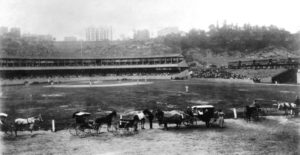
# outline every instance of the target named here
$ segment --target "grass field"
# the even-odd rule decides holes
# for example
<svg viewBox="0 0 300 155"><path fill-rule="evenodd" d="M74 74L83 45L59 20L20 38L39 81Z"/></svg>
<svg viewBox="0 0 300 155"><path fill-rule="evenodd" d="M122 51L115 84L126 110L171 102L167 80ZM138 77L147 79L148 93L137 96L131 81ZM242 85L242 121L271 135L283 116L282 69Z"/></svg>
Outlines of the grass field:
<svg viewBox="0 0 300 155"><path fill-rule="evenodd" d="M9 122L18 117L27 117L41 113L44 121L41 125L42 129L49 129L51 120L55 118L58 131L54 132L41 130L31 133L27 131L19 132L19 137L7 137L1 134L2 140L0 146L1 153L8 154L231 154L299 154L300 124L299 118L288 119L283 116L267 116L259 122L248 123L242 119L225 119L225 128L214 127L207 129L203 123L192 127L183 127L177 129L171 126L170 130L165 131L154 122L154 129L150 130L148 123L145 130L139 130L138 134L127 136L115 136L110 133L104 133L97 136L82 138L70 135L68 131L63 129L72 121L71 115L74 111L81 110L92 112L92 118L96 117L100 111L116 109L118 113L134 110L160 108L166 110L178 109L182 110L189 105L202 104L213 104L217 109L221 108L228 112L230 108L241 108L250 103L255 99L275 100L293 102L300 89L298 85L276 85L223 82L193 79L185 81L155 80L146 85L135 85L115 87L49 87L45 85L13 86L2 87L1 104L1 111L9 114ZM64 83L61 85L88 85L88 82ZM118 81L109 81L102 84L114 84ZM184 90L187 85L190 91Z"/></svg>
<svg viewBox="0 0 300 155"><path fill-rule="evenodd" d="M55 119L57 124L57 129L62 129L72 121L71 114L78 110L84 110L92 113L92 118L97 117L97 112L105 110L115 110L119 113L132 110L141 110L147 108L151 109L160 108L166 110L180 109L181 110L185 108L189 105L202 104L213 104L217 108L221 108L230 113L230 108L240 108L251 103L255 99L277 100L282 101L293 102L296 96L300 91L300 87L296 85L272 85L254 84L240 83L222 82L192 79L193 80L181 81L159 80L154 80L152 84L115 87L86 87L82 88L78 87L71 88L57 87L47 87L47 85L12 86L2 87L1 106L1 110L9 115L10 120L20 117L22 118L40 114L41 113L45 121L41 125L43 129L50 129L50 120ZM102 84L121 83L116 81L109 81ZM185 86L189 86L189 91L186 93ZM83 84L82 82L76 83L67 83L70 84Z"/></svg>

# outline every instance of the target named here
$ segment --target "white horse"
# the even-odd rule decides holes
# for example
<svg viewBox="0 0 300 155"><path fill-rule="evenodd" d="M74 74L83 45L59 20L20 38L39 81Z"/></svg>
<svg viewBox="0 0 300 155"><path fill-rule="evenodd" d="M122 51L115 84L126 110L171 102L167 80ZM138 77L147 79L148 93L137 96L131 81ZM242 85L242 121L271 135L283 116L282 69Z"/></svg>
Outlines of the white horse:
<svg viewBox="0 0 300 155"><path fill-rule="evenodd" d="M278 104L278 110L283 110L285 111L285 115L292 115L290 116L295 115L295 111L297 107L298 106L294 103L283 102L279 103Z"/></svg>
<svg viewBox="0 0 300 155"><path fill-rule="evenodd" d="M132 111L126 114L134 115L138 117L139 121L141 124L141 129L145 129L144 126L146 118L145 113L144 115L143 111Z"/></svg>
<svg viewBox="0 0 300 155"><path fill-rule="evenodd" d="M24 127L29 126L29 129L31 132L32 133L33 128L36 121L42 122L43 120L41 114L38 115L38 116L26 118L19 118L15 119L15 134L17 137L17 131L19 130L21 131Z"/></svg>

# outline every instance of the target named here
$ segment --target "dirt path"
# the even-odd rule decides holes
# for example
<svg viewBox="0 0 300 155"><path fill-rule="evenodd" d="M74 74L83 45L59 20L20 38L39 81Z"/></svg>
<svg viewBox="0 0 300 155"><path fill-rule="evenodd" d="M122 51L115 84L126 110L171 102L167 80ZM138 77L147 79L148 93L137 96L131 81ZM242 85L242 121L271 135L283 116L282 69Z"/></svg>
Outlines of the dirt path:
<svg viewBox="0 0 300 155"><path fill-rule="evenodd" d="M47 131L40 131L32 133L24 132L17 138L4 138L2 142L2 153L13 154L131 154L219 154L300 154L299 142L300 136L299 130L300 126L300 119L287 119L284 117L267 117L267 119L257 123L247 123L243 120L226 119L226 128L223 129L215 128L206 129L203 124L201 126L189 128L183 127L179 129L171 128L169 131L161 130L156 123L153 130L140 130L138 134L127 136L115 136L110 133L104 133L98 136L80 138L72 136L65 130L54 133Z"/></svg>

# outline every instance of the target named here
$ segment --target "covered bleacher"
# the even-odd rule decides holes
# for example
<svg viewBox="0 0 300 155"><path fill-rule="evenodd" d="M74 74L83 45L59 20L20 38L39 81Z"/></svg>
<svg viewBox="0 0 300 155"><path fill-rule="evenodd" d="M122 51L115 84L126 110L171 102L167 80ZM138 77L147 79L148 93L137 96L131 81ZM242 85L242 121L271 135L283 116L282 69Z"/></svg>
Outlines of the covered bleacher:
<svg viewBox="0 0 300 155"><path fill-rule="evenodd" d="M6 57L0 58L0 68L1 78L8 79L20 78L27 77L42 77L65 76L76 76L85 75L89 76L98 75L103 76L111 74L121 75L130 74L138 74L142 75L149 74L174 73L178 73L183 70L187 69L188 66L185 61L183 56L179 54L173 54L169 55L164 55L141 57L131 57L109 58L108 57L102 58L28 58Z"/></svg>

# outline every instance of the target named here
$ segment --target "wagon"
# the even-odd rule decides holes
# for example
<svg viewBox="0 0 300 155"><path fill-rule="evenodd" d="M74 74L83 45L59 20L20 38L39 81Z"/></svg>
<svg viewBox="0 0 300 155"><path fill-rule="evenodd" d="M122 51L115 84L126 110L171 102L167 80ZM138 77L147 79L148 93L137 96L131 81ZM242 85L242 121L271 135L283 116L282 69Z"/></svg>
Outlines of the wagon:
<svg viewBox="0 0 300 155"><path fill-rule="evenodd" d="M183 122L186 125L192 125L195 121L197 124L197 120L199 120L205 122L207 127L211 126L210 125L210 122L213 117L214 119L214 115L215 109L213 105L194 105L196 106L192 106L189 112L186 113L186 116Z"/></svg>
<svg viewBox="0 0 300 155"><path fill-rule="evenodd" d="M11 136L12 136L13 127L12 123L7 122L7 120L6 120L8 116L6 113L0 113L0 130L6 134L6 135Z"/></svg>
<svg viewBox="0 0 300 155"><path fill-rule="evenodd" d="M98 134L98 132L96 128L95 123L91 120L89 120L91 113L85 112L75 112L72 117L76 119L76 122L70 124L68 128L68 132L69 131L71 135L75 136L79 136L79 137L83 138L87 136L94 135ZM86 126L88 125L89 127Z"/></svg>
<svg viewBox="0 0 300 155"><path fill-rule="evenodd" d="M115 134L120 135L131 135L137 132L138 122L139 122L138 118L134 117L136 116L132 114L123 114L125 115L120 115L119 125L118 126L117 130Z"/></svg>

